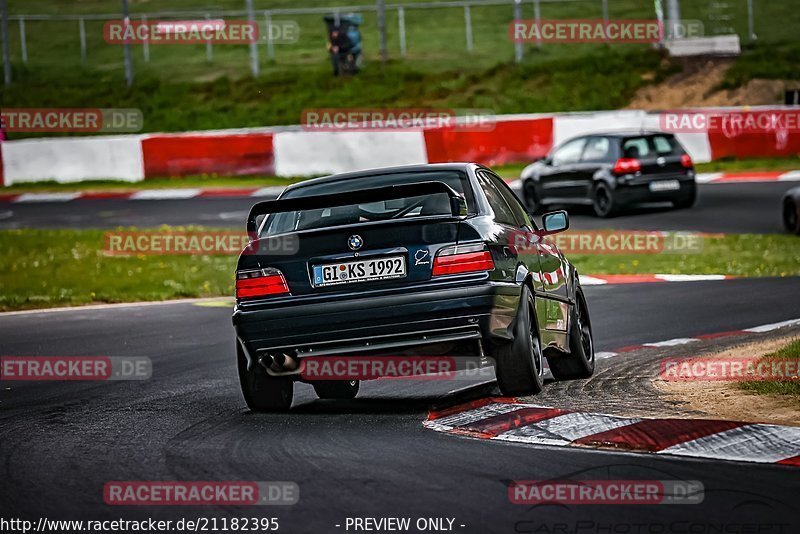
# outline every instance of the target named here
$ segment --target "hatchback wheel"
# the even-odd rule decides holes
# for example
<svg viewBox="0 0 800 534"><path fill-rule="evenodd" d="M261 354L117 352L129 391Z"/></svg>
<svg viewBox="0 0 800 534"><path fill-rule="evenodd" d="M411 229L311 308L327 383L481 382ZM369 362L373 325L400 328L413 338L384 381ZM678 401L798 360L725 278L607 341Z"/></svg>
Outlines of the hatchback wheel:
<svg viewBox="0 0 800 534"><path fill-rule="evenodd" d="M616 214L618 210L617 202L615 196L614 191L606 185L602 183L598 183L595 187L593 197L593 206L595 214L599 217L610 217Z"/></svg>
<svg viewBox="0 0 800 534"><path fill-rule="evenodd" d="M525 206L530 214L539 214L544 210L544 206L539 201L532 179L524 181L523 194L523 198Z"/></svg>
<svg viewBox="0 0 800 534"><path fill-rule="evenodd" d="M677 209L684 209L691 208L695 204L697 195L695 187L690 192L690 193L685 196L673 201L673 206Z"/></svg>

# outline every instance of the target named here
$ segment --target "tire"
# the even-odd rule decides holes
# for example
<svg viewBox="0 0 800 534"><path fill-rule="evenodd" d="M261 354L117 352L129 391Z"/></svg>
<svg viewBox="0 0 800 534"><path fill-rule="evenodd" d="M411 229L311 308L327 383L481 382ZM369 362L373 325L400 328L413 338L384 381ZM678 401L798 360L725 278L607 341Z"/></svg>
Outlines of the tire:
<svg viewBox="0 0 800 534"><path fill-rule="evenodd" d="M254 366L253 370L247 370L247 361L241 346L237 342L237 365L241 388L246 404L252 411L261 412L284 412L290 408L293 397L293 379L285 377L272 377L259 365Z"/></svg>
<svg viewBox="0 0 800 534"><path fill-rule="evenodd" d="M679 209L686 209L690 208L695 204L697 195L696 192L696 188L693 188L688 195L680 198L676 199L673 203L674 208Z"/></svg>
<svg viewBox="0 0 800 534"><path fill-rule="evenodd" d="M532 179L524 181L523 192L523 200L529 214L539 214L543 212L546 207L539 202L534 183Z"/></svg>
<svg viewBox="0 0 800 534"><path fill-rule="evenodd" d="M543 357L539 337L538 324L536 320L534 299L528 286L523 286L520 302L520 308L515 320L514 331L514 340L498 349L495 354L496 362L496 374L499 387L504 396L536 395L543 389Z"/></svg>
<svg viewBox="0 0 800 534"><path fill-rule="evenodd" d="M323 381L313 382L313 386L316 393L321 399L352 399L356 397L360 387L360 381L356 380L347 381L345 380L340 381Z"/></svg>
<svg viewBox="0 0 800 534"><path fill-rule="evenodd" d="M600 182L595 186L592 199L592 203L595 214L599 217L603 218L612 217L617 214L619 206L613 190L604 183Z"/></svg>
<svg viewBox="0 0 800 534"><path fill-rule="evenodd" d="M550 369L555 379L559 381L588 378L593 375L595 367L595 356L591 326L588 309L582 289L579 285L576 290L575 302L570 319L569 348L571 353L567 356L559 356L547 359Z"/></svg>
<svg viewBox="0 0 800 534"><path fill-rule="evenodd" d="M784 200L783 209L783 220L785 228L788 232L800 235L800 206L791 199Z"/></svg>

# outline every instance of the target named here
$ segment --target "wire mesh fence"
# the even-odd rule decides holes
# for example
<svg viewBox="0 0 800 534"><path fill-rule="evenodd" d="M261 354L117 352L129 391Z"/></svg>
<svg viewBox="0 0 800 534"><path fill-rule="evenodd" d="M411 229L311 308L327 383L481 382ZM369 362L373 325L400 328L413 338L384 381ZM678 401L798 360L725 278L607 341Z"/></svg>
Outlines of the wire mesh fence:
<svg viewBox="0 0 800 534"><path fill-rule="evenodd" d="M508 26L516 19L655 19L654 2L647 0L459 0L410 2L386 4L386 32L389 58L413 63L422 67L446 64L452 68L488 65L511 60L523 61L533 55L529 50L547 48L547 54L556 57L596 45L564 44L515 44L509 37ZM261 31L256 45L201 43L166 46L148 42L132 45L135 67L171 77L210 77L226 74L234 76L277 69L317 67L326 62L327 33L322 18L330 13L358 13L364 18L361 28L366 59L371 62L378 58L379 40L376 4L348 5L247 10L186 10L131 13L130 20L134 22L193 20L243 20L251 16ZM122 70L123 61L122 46L110 44L103 32L109 21L120 21L120 13L83 13L11 14L8 18L9 59L14 67L32 70L40 69L89 68L111 71ZM800 18L800 11L780 0L707 0L681 3L681 18L700 21L706 35L738 34L742 41L794 39ZM293 28L294 36L290 38L281 33L286 28Z"/></svg>

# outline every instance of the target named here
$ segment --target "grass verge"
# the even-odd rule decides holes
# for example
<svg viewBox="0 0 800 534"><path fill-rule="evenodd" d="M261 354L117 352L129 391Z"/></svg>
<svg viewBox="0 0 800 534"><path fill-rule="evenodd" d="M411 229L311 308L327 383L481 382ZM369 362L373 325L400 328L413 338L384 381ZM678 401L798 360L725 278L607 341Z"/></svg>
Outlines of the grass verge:
<svg viewBox="0 0 800 534"><path fill-rule="evenodd" d="M584 274L637 274L644 273L673 274L724 274L745 277L792 276L800 275L800 243L795 236L776 234L733 234L717 237L704 237L701 252L690 254L662 253L656 254L610 255L568 255L571 262Z"/></svg>
<svg viewBox="0 0 800 534"><path fill-rule="evenodd" d="M111 257L104 254L104 230L45 230L25 229L0 231L0 246L4 252L0 260L0 311L103 303L165 300L178 298L228 296L233 295L233 275L236 259L234 255L204 256L152 256ZM781 276L800 275L800 246L793 236L771 235L764 236L733 235L720 238L708 238L702 253L682 256L665 254L625 256L575 255L569 257L583 274L673 273L677 274L726 273L741 276ZM161 227L161 230L203 230L199 228Z"/></svg>
<svg viewBox="0 0 800 534"><path fill-rule="evenodd" d="M3 250L0 284L3 288L0 298L0 310L42 308L100 303L167 300L177 298L227 296L232 295L235 258L231 256L151 256L109 257L104 254L104 230L41 230L27 229L0 232L0 246Z"/></svg>
<svg viewBox="0 0 800 534"><path fill-rule="evenodd" d="M739 386L741 389L758 394L779 395L788 395L794 397L800 402L800 380L774 380L752 381L742 382ZM800 339L795 339L788 345L776 351L762 357L761 361L770 362L788 360L800 360Z"/></svg>

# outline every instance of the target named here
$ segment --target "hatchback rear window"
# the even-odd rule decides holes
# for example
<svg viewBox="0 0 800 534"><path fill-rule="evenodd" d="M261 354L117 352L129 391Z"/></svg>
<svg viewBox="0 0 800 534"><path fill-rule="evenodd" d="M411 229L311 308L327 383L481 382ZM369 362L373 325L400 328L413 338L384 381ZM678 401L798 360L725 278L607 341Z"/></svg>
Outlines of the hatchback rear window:
<svg viewBox="0 0 800 534"><path fill-rule="evenodd" d="M622 148L624 157L631 158L642 158L673 155L679 155L683 153L682 149L674 136L666 135L654 135L623 139Z"/></svg>

